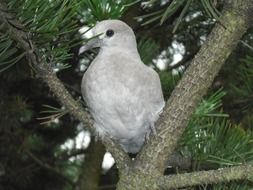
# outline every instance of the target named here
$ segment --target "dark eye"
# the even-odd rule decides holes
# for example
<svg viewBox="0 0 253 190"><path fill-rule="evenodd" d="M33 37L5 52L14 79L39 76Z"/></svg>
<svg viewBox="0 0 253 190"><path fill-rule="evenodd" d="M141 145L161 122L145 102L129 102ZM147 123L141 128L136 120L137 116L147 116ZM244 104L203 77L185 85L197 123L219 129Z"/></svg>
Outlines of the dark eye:
<svg viewBox="0 0 253 190"><path fill-rule="evenodd" d="M106 31L106 36L111 37L114 35L114 31L110 29Z"/></svg>

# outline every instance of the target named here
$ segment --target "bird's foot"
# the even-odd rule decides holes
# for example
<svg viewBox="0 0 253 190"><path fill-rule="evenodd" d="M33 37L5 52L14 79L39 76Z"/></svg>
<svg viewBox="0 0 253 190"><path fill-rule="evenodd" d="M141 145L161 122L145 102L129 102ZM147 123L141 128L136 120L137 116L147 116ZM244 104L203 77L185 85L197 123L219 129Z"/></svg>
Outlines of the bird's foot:
<svg viewBox="0 0 253 190"><path fill-rule="evenodd" d="M154 135L155 137L157 134L154 124L151 124L150 127L151 130L147 132L145 136L145 140L148 141L150 138L151 131Z"/></svg>
<svg viewBox="0 0 253 190"><path fill-rule="evenodd" d="M156 129L154 124L153 122L150 126L152 132L156 137L157 134Z"/></svg>

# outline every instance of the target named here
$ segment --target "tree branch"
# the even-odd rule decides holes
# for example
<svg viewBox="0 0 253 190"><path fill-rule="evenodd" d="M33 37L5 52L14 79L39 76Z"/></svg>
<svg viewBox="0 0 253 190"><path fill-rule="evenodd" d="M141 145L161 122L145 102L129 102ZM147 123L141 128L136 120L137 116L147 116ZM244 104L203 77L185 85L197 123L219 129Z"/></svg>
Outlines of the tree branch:
<svg viewBox="0 0 253 190"><path fill-rule="evenodd" d="M1 26L0 30L6 32L7 30L11 38L19 44L20 48L25 51L29 60L33 65L36 69L38 75L42 78L45 83L47 83L53 93L61 104L65 106L71 115L73 115L76 119L80 120L83 124L93 130L93 122L88 112L84 110L81 104L72 98L72 97L50 67L48 63L39 55L39 51L36 47L34 42L30 39L28 34L21 23L15 19L15 15L12 15L8 10L6 5L3 0L0 0L0 20ZM123 149L116 144L110 139L106 137L103 141L108 151L110 151L114 157L118 167L122 168L126 168L126 163L130 162L130 158L128 156L123 150Z"/></svg>
<svg viewBox="0 0 253 190"><path fill-rule="evenodd" d="M216 184L224 182L227 182L235 180L247 180L251 182L253 181L253 164L246 164L248 165L234 166L235 167L221 168L216 170L202 171L188 173L171 175L167 176L158 177L142 175L134 176L131 184L127 182L128 178L122 178L121 184L126 184L125 186L121 186L116 189L122 190L130 190L128 189L134 190L138 189L139 190L150 190L171 189L175 189L195 186L203 184Z"/></svg>
<svg viewBox="0 0 253 190"><path fill-rule="evenodd" d="M100 141L95 142L94 138L92 138L90 144L90 145L87 151L88 153L86 154L84 159L79 169L79 174L77 182L77 186L76 189L83 190L98 190L99 188L99 184L102 167L102 163L104 156L105 151L105 147L103 145Z"/></svg>
<svg viewBox="0 0 253 190"><path fill-rule="evenodd" d="M252 181L253 179L253 166L250 164L246 165L238 166L227 168L223 168L216 170L203 171L190 173L180 174L168 176L165 176L155 180L156 186L160 187L162 189L170 189L186 187L199 185L204 184L215 184L223 182L228 182L234 180L245 180Z"/></svg>
<svg viewBox="0 0 253 190"><path fill-rule="evenodd" d="M220 21L227 27L225 28L217 23L208 38L207 42L203 45L198 53L193 60L191 64L184 74L184 76L176 87L167 103L163 112L156 125L157 131L157 136L153 136L146 146L142 150L137 159L140 161L139 170L140 173L162 176L167 163L168 158L176 146L178 141L187 125L190 118L196 107L200 102L202 97L206 92L223 64L237 44L237 43L250 25L250 21L253 10L253 2L250 0L237 0L233 1L227 1L227 7L222 16Z"/></svg>

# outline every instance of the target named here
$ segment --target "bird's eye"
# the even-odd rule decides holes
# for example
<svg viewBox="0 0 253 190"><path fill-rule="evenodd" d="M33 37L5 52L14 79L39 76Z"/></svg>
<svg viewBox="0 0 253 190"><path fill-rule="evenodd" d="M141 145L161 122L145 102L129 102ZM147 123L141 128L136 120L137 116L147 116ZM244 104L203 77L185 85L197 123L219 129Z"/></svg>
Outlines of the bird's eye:
<svg viewBox="0 0 253 190"><path fill-rule="evenodd" d="M106 36L111 37L114 35L114 31L110 29L106 31Z"/></svg>

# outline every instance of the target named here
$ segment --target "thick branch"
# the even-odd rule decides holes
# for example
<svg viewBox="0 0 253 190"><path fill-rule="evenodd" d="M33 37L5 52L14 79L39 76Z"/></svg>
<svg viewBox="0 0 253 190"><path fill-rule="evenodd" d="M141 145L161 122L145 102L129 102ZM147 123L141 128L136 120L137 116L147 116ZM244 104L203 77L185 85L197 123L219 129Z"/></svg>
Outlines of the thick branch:
<svg viewBox="0 0 253 190"><path fill-rule="evenodd" d="M49 66L49 64L45 62L42 58L38 53L39 51L36 47L34 42L30 39L28 34L20 22L16 20L14 16L8 12L7 8L3 0L0 0L0 21L1 25L0 30L7 31L12 39L17 42L21 49L25 51L29 60L34 66L36 69L38 74L50 88L50 89L54 94L61 104L65 106L71 115L72 115L77 119L84 123L86 126L91 128L93 126L93 122L88 112L84 110L81 104L72 98L70 94ZM104 142L107 148L113 155L118 166L119 167L125 168L125 163L131 162L128 155L118 146L110 139L105 139Z"/></svg>
<svg viewBox="0 0 253 190"><path fill-rule="evenodd" d="M155 175L163 175L164 168L166 167L168 157L172 152L176 146L178 140L181 136L191 116L202 97L206 93L214 78L219 71L221 67L232 51L236 46L237 43L250 25L249 21L251 14L249 10L253 11L253 1L249 0L238 0L234 1L228 1L229 7L223 14L221 21L224 26L216 24L207 41L200 50L185 73L183 77L173 92L170 99L168 101L163 113L157 123L157 128L158 134L149 141L140 154L138 159L141 160L140 171L147 174L147 173Z"/></svg>
<svg viewBox="0 0 253 190"><path fill-rule="evenodd" d="M105 149L103 145L100 141L95 142L94 138L93 138L87 151L88 153L86 154L79 171L80 173L77 182L77 188L75 189L82 190L98 190L99 188L99 184L102 167L102 163L105 151Z"/></svg>
<svg viewBox="0 0 253 190"><path fill-rule="evenodd" d="M133 177L132 183L127 182L128 178L123 176L123 180L119 182L127 185L120 187L121 190L137 189L140 190L150 190L171 189L175 189L195 186L205 184L215 184L237 180L247 180L251 182L253 181L253 164L248 164L246 165L237 166L226 168L222 168L215 170L203 171L188 173L171 175L167 176L158 177L142 175L138 175Z"/></svg>
<svg viewBox="0 0 253 190"><path fill-rule="evenodd" d="M180 174L169 176L165 176L158 179L156 181L158 187L162 187L162 189L170 189L186 187L199 185L204 184L215 184L223 182L228 182L234 180L245 180L252 181L253 171L253 166L249 164L250 165L237 166L229 168L224 168L216 170L204 171L190 173Z"/></svg>

